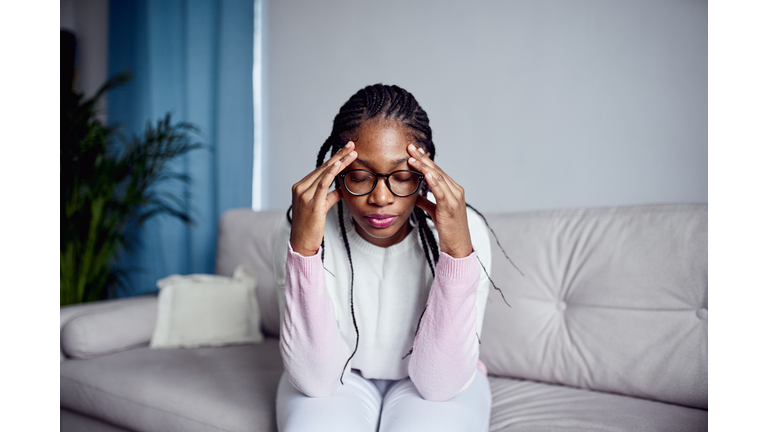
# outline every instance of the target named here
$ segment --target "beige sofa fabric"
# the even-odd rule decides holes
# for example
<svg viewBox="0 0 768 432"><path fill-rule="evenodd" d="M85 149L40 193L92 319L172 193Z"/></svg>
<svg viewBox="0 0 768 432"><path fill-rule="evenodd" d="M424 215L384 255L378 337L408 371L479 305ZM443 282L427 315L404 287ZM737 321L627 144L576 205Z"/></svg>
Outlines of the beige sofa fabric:
<svg viewBox="0 0 768 432"><path fill-rule="evenodd" d="M528 381L490 377L490 384L493 397L489 432L549 432L556 431L579 432L610 431L655 432L667 431L672 432L698 432L707 430L708 415L707 411L643 399Z"/></svg>
<svg viewBox="0 0 768 432"><path fill-rule="evenodd" d="M258 278L256 293L261 313L262 329L266 335L279 336L279 315L277 294L272 265L272 252L274 235L278 221L285 217L285 211L273 211L255 212L250 209L241 209L228 210L220 217L216 263L216 275L231 276L238 265L244 264L254 271Z"/></svg>
<svg viewBox="0 0 768 432"><path fill-rule="evenodd" d="M93 417L132 431L195 432L246 431L276 431L275 398L278 382L283 370L277 339L267 338L263 343L220 347L156 350L145 347L87 360L73 360L62 363L60 369L60 395L62 408Z"/></svg>
<svg viewBox="0 0 768 432"><path fill-rule="evenodd" d="M60 409L60 432L76 431L81 432L124 432L125 429L117 427L97 419L92 418L66 409Z"/></svg>
<svg viewBox="0 0 768 432"><path fill-rule="evenodd" d="M494 245L493 278L511 304L511 308L505 305L498 293L490 292L484 324L481 357L491 374L528 379L618 393L707 409L707 205L654 205L605 209L571 210L489 216L489 222L510 256L526 275L522 277L504 258L500 250Z"/></svg>
<svg viewBox="0 0 768 432"><path fill-rule="evenodd" d="M61 362L67 357L79 359L86 359L148 345L154 329L157 315L157 295L147 295L129 298L88 303L61 308L60 319L60 334Z"/></svg>

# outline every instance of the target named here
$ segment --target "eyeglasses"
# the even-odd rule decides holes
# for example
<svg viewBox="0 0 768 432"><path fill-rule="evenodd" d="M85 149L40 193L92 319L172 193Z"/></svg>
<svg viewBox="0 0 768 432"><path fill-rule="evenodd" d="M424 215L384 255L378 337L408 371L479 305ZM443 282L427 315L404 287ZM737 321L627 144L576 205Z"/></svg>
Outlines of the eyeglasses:
<svg viewBox="0 0 768 432"><path fill-rule="evenodd" d="M355 169L338 175L344 185L345 189L351 194L357 196L367 195L375 189L378 183L379 177L384 177L387 188L396 196L401 197L406 197L412 195L418 191L424 179L424 175L418 172L407 170L400 170L387 174L378 174L367 170L359 169Z"/></svg>

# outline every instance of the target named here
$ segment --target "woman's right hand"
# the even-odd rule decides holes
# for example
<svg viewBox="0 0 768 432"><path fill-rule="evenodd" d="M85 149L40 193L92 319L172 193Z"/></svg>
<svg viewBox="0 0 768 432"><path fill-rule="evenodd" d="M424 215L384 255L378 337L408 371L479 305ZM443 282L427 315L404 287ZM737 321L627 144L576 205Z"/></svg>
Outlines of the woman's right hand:
<svg viewBox="0 0 768 432"><path fill-rule="evenodd" d="M303 256L310 256L315 255L321 246L323 238L327 211L342 198L340 190L336 189L329 193L327 193L336 176L353 161L357 158L357 154L354 150L355 144L351 141L327 161L292 187L292 219L290 241L293 250Z"/></svg>

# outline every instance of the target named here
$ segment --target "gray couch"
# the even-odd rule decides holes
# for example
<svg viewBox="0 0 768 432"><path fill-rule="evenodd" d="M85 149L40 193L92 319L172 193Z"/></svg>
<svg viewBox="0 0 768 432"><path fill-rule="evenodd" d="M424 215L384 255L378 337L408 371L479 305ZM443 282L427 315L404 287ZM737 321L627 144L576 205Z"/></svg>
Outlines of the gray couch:
<svg viewBox="0 0 768 432"><path fill-rule="evenodd" d="M480 354L488 369L493 398L490 431L707 431L707 334L708 330L707 205L672 204L487 215L504 248L526 276L519 275L494 245L492 277L512 307L508 307L493 289L489 295ZM271 261L273 229L285 212L254 212L247 208L227 212L220 220L216 273L230 276L237 265L244 262L256 271L259 281L257 292L266 340L260 344L211 348L150 350L157 305L155 295L61 308L61 339L60 394L62 431L275 431L274 398L282 367L278 346L279 316Z"/></svg>

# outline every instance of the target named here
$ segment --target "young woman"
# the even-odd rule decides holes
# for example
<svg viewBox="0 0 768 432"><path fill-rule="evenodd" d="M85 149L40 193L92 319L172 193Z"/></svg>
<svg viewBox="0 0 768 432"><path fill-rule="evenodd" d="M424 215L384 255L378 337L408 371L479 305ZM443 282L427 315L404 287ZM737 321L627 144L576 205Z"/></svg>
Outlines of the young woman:
<svg viewBox="0 0 768 432"><path fill-rule="evenodd" d="M377 84L358 91L341 108L334 121L333 130L318 154L317 168L293 186L292 207L276 241L274 262L283 313L280 344L285 370L280 381L277 398L277 419L280 432L307 431L488 431L491 397L484 366L478 360L480 336L488 290L491 259L489 238L483 220L474 212L467 212L463 189L434 162L435 152L428 116L410 93L399 87Z"/></svg>

